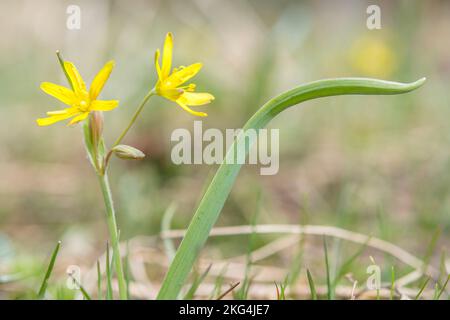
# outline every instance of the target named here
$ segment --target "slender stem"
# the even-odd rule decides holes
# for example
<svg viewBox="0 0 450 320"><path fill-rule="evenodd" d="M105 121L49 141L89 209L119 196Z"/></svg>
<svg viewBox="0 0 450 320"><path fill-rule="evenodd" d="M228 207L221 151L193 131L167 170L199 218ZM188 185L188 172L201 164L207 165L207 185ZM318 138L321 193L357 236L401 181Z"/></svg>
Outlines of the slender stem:
<svg viewBox="0 0 450 320"><path fill-rule="evenodd" d="M153 89L148 92L148 93L144 98L141 103L137 109L130 122L126 128L117 139L113 145L112 148L113 148L118 145L127 133L134 123L141 112L143 108L151 96L152 96L156 93L154 89Z"/></svg>
<svg viewBox="0 0 450 320"><path fill-rule="evenodd" d="M119 290L119 295L121 300L127 300L127 294L126 283L122 263L119 247L119 241L117 225L116 220L111 191L106 173L98 174L98 176L105 204L107 217L107 221L113 252L113 258L118 280Z"/></svg>

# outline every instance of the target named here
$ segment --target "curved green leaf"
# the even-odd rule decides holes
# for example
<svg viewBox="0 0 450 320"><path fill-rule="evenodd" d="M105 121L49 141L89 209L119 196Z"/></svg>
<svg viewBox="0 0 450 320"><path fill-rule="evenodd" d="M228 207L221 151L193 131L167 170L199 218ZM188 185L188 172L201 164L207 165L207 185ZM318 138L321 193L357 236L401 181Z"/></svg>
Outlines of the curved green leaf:
<svg viewBox="0 0 450 320"><path fill-rule="evenodd" d="M181 243L167 273L157 298L162 299L176 299L196 259L220 213L229 194L241 167L234 159L236 146L244 146L244 150L238 150L246 155L252 144L241 140L246 138L246 129L260 129L266 126L268 122L285 109L307 100L328 96L361 94L366 95L389 95L405 93L417 89L425 82L425 77L413 83L401 83L374 79L360 78L341 78L332 79L321 80L302 85L281 94L267 102L251 117L235 140L225 157L224 162L219 168L204 195L191 221L186 234Z"/></svg>

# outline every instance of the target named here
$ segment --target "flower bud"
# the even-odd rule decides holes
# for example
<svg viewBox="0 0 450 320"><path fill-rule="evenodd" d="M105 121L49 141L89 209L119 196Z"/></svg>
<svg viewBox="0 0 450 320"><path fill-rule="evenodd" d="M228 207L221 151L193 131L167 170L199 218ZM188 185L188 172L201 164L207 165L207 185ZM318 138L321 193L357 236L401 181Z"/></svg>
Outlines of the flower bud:
<svg viewBox="0 0 450 320"><path fill-rule="evenodd" d="M90 116L91 118L89 122L89 128L93 145L97 147L99 143L102 136L103 128L103 113L100 111L93 111Z"/></svg>
<svg viewBox="0 0 450 320"><path fill-rule="evenodd" d="M118 145L111 149L112 150L116 156L122 159L126 159L137 160L143 159L146 155L141 151L133 147L126 145Z"/></svg>

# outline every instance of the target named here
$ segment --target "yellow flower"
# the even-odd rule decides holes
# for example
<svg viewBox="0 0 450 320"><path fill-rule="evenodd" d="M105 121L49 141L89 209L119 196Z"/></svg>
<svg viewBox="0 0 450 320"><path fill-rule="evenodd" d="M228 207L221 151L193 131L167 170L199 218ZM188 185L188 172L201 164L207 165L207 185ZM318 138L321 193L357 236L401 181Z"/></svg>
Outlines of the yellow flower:
<svg viewBox="0 0 450 320"><path fill-rule="evenodd" d="M160 53L159 48L155 54L155 65L158 76L158 80L155 86L155 93L167 99L175 102L186 111L196 116L207 116L207 113L194 111L189 106L198 106L210 103L214 98L214 96L208 93L202 93L194 92L196 86L192 83L184 86L180 86L196 75L202 67L202 63L195 63L186 67L182 66L178 68L173 69L171 74L171 72L173 41L173 37L171 33L167 33L165 41L162 58L162 65L160 66L159 61Z"/></svg>
<svg viewBox="0 0 450 320"><path fill-rule="evenodd" d="M44 92L56 98L70 107L62 110L46 112L49 117L37 119L38 126L47 126L66 119L73 118L68 125L77 123L86 119L91 111L108 111L117 107L119 102L116 100L96 100L108 78L114 66L114 61L107 62L94 79L88 92L85 84L81 76L75 66L71 62L65 61L63 65L66 73L71 83L73 90L67 88L59 85L47 82L43 82L40 87Z"/></svg>

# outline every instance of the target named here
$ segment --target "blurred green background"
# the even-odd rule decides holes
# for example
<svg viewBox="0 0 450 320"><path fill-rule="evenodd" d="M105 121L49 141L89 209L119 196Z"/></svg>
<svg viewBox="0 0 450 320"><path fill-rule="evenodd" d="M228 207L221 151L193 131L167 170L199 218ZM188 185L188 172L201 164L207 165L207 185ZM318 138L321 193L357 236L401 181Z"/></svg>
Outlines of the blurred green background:
<svg viewBox="0 0 450 320"><path fill-rule="evenodd" d="M205 108L210 117L204 119L203 128L239 128L270 97L299 84L323 78L350 76L374 77L407 82L426 76L428 80L423 88L407 95L366 97L352 96L320 99L286 111L269 125L280 130L280 170L276 176L261 176L257 166L244 166L218 222L220 226L248 224L260 205L257 223L332 225L389 240L422 258L436 229L441 231L432 259L436 262L450 241L450 107L450 1L237 1L22 1L2 0L0 4L2 35L0 39L0 203L0 273L6 274L40 269L57 241L62 239L63 245L56 269L63 277L66 265L75 264L89 269L103 251L107 235L102 201L95 175L86 158L80 127L66 127L63 123L43 128L36 126L35 119L62 105L39 90L42 80L66 85L64 76L57 62L55 50L59 49L67 60L74 62L88 84L107 60L115 59L116 66L102 94L103 98L120 100L119 109L105 114L105 134L110 145L128 122L137 105L156 79L153 63L153 52L161 46L168 30L174 33L174 65L185 65L199 61L205 65L195 80L199 90L213 93L217 99ZM144 151L148 157L138 162L112 161L111 176L122 240L158 234L164 210L173 202L178 206L171 227L182 228L187 226L208 179L216 166L173 165L170 159L172 130L180 127L192 130L194 118L172 103L156 97L146 108L137 124L123 141ZM245 254L247 237L211 239L207 248L212 256L223 257ZM72 3L81 7L81 30L66 29L66 7ZM380 5L382 29L368 31L366 9L369 4ZM323 258L319 241L305 252L306 261ZM291 266L292 251L277 257L279 266ZM1 297L20 296L19 289L0 288ZM256 247L273 240L275 236L257 236ZM370 263L367 257L361 260L364 267Z"/></svg>

